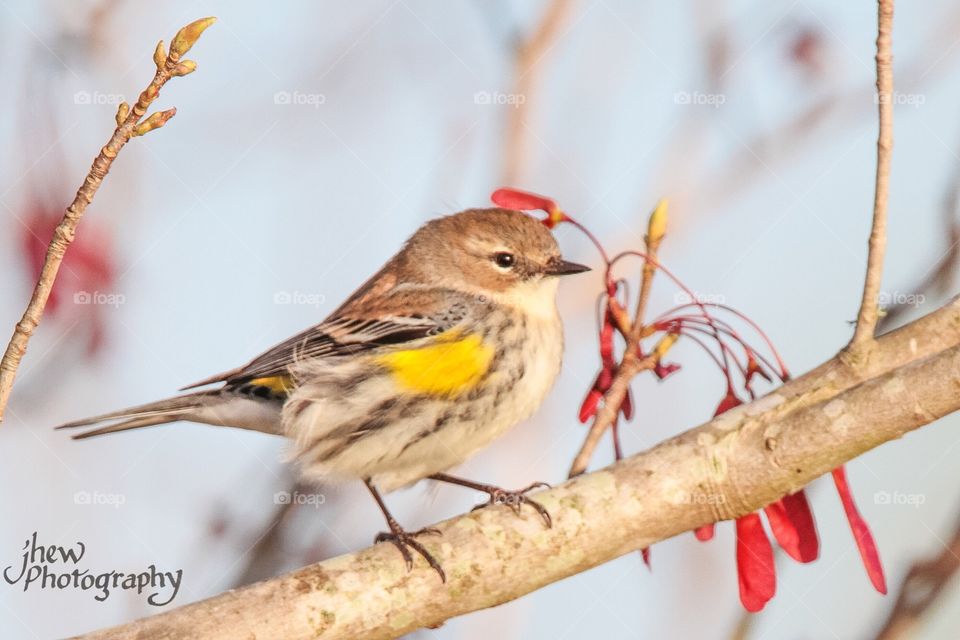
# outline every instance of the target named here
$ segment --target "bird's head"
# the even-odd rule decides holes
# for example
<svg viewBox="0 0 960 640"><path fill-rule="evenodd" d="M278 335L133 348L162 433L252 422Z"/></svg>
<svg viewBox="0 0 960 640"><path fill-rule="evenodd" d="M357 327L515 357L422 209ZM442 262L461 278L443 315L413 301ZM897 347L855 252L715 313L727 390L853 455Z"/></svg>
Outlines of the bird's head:
<svg viewBox="0 0 960 640"><path fill-rule="evenodd" d="M423 282L476 294L499 297L535 295L556 290L557 277L587 271L588 267L564 260L554 237L546 226L528 214L512 210L491 208L469 210L427 222L411 237L400 257L408 271L417 273Z"/></svg>

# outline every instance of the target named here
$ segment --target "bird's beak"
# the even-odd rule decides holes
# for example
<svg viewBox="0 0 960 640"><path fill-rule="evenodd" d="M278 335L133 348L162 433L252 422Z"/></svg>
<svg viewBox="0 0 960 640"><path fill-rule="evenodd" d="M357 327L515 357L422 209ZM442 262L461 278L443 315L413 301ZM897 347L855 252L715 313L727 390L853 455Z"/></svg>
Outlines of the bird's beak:
<svg viewBox="0 0 960 640"><path fill-rule="evenodd" d="M544 275L557 276L561 276L581 273L590 270L591 267L557 258L548 262L544 271Z"/></svg>

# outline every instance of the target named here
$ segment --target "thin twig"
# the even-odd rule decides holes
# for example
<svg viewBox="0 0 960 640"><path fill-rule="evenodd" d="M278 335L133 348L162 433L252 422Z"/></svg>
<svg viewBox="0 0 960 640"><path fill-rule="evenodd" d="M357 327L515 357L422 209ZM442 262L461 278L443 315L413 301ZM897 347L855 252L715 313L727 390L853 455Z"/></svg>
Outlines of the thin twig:
<svg viewBox="0 0 960 640"><path fill-rule="evenodd" d="M627 339L624 354L610 388L604 395L602 407L598 411L584 441L569 470L568 477L573 477L583 473L587 468L595 450L606 430L614 425L619 411L628 394L631 381L637 374L654 368L672 341L663 341L648 355L640 357L639 344L645 333L645 324L643 320L652 287L653 278L658 267L656 260L657 252L666 232L667 201L662 200L650 215L646 237L647 252L644 261L641 284L634 316L628 326L626 313L618 314L618 328Z"/></svg>
<svg viewBox="0 0 960 640"><path fill-rule="evenodd" d="M873 340L879 315L878 304L886 243L887 217L890 169L893 141L893 81L891 39L894 5L894 0L878 0L878 29L876 63L879 124L875 193L872 228L869 240L869 253L863 293L855 331L849 346L856 346Z"/></svg>
<svg viewBox="0 0 960 640"><path fill-rule="evenodd" d="M604 394L602 407L600 407L584 441L569 470L568 477L574 477L586 471L594 452L606 430L612 426L628 392L631 381L640 372L653 369L660 357L658 354L651 354L641 358L637 355L637 342L631 338L628 342L624 356L609 390Z"/></svg>
<svg viewBox="0 0 960 640"><path fill-rule="evenodd" d="M652 289L653 278L657 270L657 254L666 232L666 210L667 204L665 200L660 201L648 220L648 229L645 239L647 257L644 261L641 278L641 283L630 336L634 341L638 341L643 333L646 310Z"/></svg>
<svg viewBox="0 0 960 640"><path fill-rule="evenodd" d="M169 54L165 53L162 40L155 50L154 59L157 69L154 77L132 108L125 102L120 104L116 117L117 125L108 141L94 160L88 173L57 227L49 244L41 272L23 316L16 326L0 363L0 422L10 395L18 367L33 333L40 322L67 248L74 239L78 224L120 150L131 138L161 127L176 113L175 109L155 113L143 120L147 110L158 96L160 90L170 78L190 74L197 67L193 61L180 59L216 19L211 17L198 20L181 29L172 40Z"/></svg>

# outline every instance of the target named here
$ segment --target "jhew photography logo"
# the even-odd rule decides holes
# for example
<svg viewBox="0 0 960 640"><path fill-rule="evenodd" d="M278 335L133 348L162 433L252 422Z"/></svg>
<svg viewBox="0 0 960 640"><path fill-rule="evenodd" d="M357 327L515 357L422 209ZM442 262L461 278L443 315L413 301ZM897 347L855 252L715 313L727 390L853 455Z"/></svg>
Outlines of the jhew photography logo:
<svg viewBox="0 0 960 640"><path fill-rule="evenodd" d="M152 563L141 573L126 573L115 571L96 573L78 567L86 551L86 545L79 541L73 546L39 545L37 531L25 540L19 572L12 564L4 569L3 578L10 585L21 584L24 592L33 587L40 589L79 589L85 591L94 590L94 599L100 602L107 600L113 590L135 590L139 594L149 591L147 602L154 606L163 606L172 602L177 595L181 585L183 570L179 569L174 572L161 572ZM169 597L161 597L169 589Z"/></svg>

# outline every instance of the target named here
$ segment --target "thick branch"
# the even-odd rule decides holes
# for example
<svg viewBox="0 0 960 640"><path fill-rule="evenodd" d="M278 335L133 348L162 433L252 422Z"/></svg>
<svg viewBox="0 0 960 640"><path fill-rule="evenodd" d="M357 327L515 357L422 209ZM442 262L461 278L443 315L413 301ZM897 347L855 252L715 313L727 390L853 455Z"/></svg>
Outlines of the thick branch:
<svg viewBox="0 0 960 640"><path fill-rule="evenodd" d="M891 37L894 7L894 0L878 0L878 30L876 59L877 89L877 98L879 114L879 131L877 145L877 159L875 193L872 228L869 243L868 263L859 314L851 346L858 345L869 341L873 338L878 320L878 302L886 243L886 235L890 169L893 141L893 83Z"/></svg>
<svg viewBox="0 0 960 640"><path fill-rule="evenodd" d="M500 604L624 554L716 520L733 518L756 510L868 450L960 408L960 304L954 303L877 341L869 361L851 364L839 357L756 402L734 409L703 425L604 470L577 477L537 497L553 514L554 528L545 530L538 516L529 511L522 518L501 507L480 510L440 523L441 537L421 539L446 569L448 580L445 585L422 562L409 574L392 545L379 545L149 618L83 637L100 639L149 638L391 638L468 612Z"/></svg>

